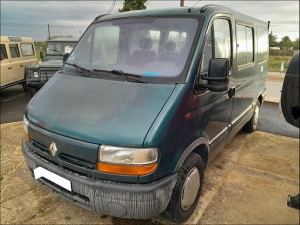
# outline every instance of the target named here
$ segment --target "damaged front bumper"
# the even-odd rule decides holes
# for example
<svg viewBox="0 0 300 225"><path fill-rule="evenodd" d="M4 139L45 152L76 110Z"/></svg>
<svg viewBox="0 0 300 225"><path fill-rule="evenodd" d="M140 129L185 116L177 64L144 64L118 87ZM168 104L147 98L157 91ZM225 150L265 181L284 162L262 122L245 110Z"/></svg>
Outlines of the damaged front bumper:
<svg viewBox="0 0 300 225"><path fill-rule="evenodd" d="M66 169L54 164L30 150L27 146L25 141L23 138L22 145L23 153L28 167L33 177L33 170L39 167L41 167L58 175L70 181L71 183L71 192L43 177L36 180L41 184L63 198L89 210L100 213L117 217L136 219L148 219L158 215L165 210L169 202L175 185L177 180L177 174L174 174L152 183L148 184L128 184L99 180L87 177Z"/></svg>

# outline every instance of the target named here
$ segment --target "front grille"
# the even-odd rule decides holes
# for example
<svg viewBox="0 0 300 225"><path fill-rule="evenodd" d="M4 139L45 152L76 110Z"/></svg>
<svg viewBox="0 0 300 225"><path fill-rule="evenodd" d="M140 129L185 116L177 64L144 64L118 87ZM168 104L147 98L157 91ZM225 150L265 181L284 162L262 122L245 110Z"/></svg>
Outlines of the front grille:
<svg viewBox="0 0 300 225"><path fill-rule="evenodd" d="M62 161L66 163L71 164L77 167L79 167L90 170L96 170L96 164L92 163L91 163L80 158L75 157L64 153L59 153L58 157L60 161ZM50 152L49 149L45 146L37 142L38 141L31 140L31 143L27 145L28 147L41 157L46 158L44 159L49 158L46 160L49 160L56 165L58 165L58 163L53 160ZM80 173L81 172L70 170L81 175L92 177L94 177L86 174ZM46 156L40 153L44 153L48 156Z"/></svg>
<svg viewBox="0 0 300 225"><path fill-rule="evenodd" d="M41 70L40 72L41 80L48 80L59 70Z"/></svg>
<svg viewBox="0 0 300 225"><path fill-rule="evenodd" d="M80 167L92 170L96 169L96 168L95 164L90 163L79 158L62 153L59 154L59 159L63 161Z"/></svg>
<svg viewBox="0 0 300 225"><path fill-rule="evenodd" d="M37 149L43 152L43 153L47 153L45 154L50 155L50 153L49 149L45 146L33 140L31 140L31 145Z"/></svg>

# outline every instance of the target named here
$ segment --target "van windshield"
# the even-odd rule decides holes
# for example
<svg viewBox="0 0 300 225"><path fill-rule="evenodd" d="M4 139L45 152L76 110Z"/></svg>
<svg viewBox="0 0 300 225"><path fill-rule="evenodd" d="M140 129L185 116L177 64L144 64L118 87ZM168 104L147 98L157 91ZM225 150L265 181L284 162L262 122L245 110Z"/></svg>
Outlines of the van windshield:
<svg viewBox="0 0 300 225"><path fill-rule="evenodd" d="M199 23L197 19L191 18L157 18L150 17L146 18L141 18L121 19L94 23L87 30L67 60L67 64L74 64L89 69L90 71L101 70L109 71L114 70L119 70L125 73L140 75L142 77L154 77L173 78L181 74L187 61L195 36Z"/></svg>

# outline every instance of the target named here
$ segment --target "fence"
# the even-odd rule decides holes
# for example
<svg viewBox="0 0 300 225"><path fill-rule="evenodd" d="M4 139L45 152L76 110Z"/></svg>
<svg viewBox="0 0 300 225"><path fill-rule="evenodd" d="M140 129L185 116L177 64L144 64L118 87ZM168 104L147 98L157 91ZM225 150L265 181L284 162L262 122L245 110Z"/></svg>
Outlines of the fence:
<svg viewBox="0 0 300 225"><path fill-rule="evenodd" d="M269 65L268 80L282 82L283 78L292 56L299 48L299 21L271 21L269 24L269 40L271 45L269 57ZM83 26L56 25L42 24L27 24L11 23L1 22L1 34L9 36L28 36L33 38L37 42L42 42L47 40L52 37L80 37L87 27Z"/></svg>
<svg viewBox="0 0 300 225"><path fill-rule="evenodd" d="M299 21L271 21L269 24L269 41L270 43L269 60L268 81L283 82L284 76L287 69L292 56L299 50Z"/></svg>
<svg viewBox="0 0 300 225"><path fill-rule="evenodd" d="M36 42L40 42L45 41L51 38L52 37L80 37L87 27L85 26L77 26L61 25L39 24L29 24L11 23L1 22L1 35L12 36L27 36L33 38Z"/></svg>

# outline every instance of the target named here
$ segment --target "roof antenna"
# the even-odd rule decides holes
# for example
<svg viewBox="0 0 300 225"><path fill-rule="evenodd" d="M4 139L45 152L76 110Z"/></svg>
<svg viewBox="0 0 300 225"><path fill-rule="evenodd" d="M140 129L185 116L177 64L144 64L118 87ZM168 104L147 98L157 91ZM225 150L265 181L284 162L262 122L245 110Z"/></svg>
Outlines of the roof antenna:
<svg viewBox="0 0 300 225"><path fill-rule="evenodd" d="M199 0L195 5L188 9L188 12L191 13L191 10L201 1L203 0Z"/></svg>

